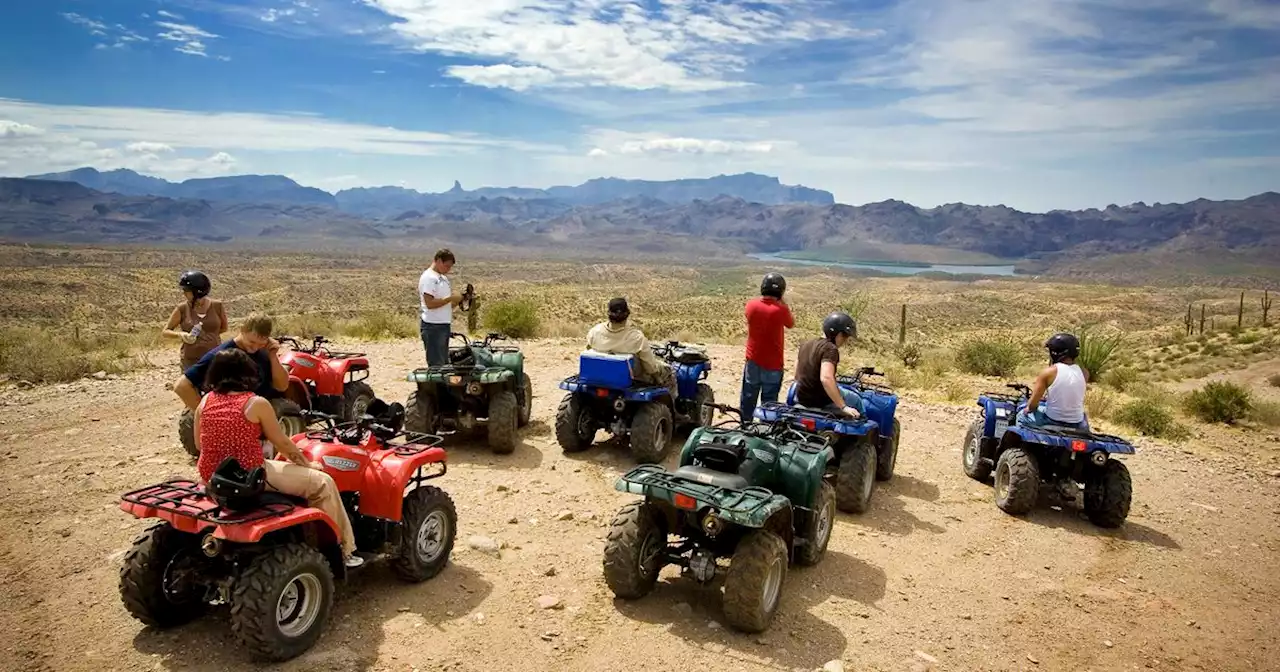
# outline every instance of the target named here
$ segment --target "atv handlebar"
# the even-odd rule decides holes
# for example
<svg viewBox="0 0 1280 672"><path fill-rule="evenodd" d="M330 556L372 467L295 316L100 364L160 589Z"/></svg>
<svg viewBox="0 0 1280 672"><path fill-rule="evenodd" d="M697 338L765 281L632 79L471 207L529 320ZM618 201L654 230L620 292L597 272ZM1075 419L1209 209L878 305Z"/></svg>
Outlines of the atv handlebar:
<svg viewBox="0 0 1280 672"><path fill-rule="evenodd" d="M1029 396L1031 392L1030 387L1026 385L1018 383L1010 383L1006 385L1007 388L1016 390L1020 392L1025 396Z"/></svg>

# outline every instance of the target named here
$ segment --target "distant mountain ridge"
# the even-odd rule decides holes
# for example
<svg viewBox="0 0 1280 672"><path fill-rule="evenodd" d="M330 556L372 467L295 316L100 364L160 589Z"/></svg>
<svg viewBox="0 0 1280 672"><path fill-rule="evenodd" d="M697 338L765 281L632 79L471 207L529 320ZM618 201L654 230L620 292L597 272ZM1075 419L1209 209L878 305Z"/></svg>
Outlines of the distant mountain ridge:
<svg viewBox="0 0 1280 672"><path fill-rule="evenodd" d="M834 204L834 196L829 192L802 186L782 185L779 178L751 173L666 181L630 180L614 178L596 178L577 186L559 186L543 189L512 187L485 187L467 192L457 180L449 191L438 193L429 193L393 186L346 189L333 194L301 185L289 178L277 175L248 175L191 179L177 183L123 169L102 172L88 167L65 172L30 176L26 179L74 182L98 191L128 195L143 195L243 202L286 203L329 206L366 217L383 218L395 217L407 211L428 209L444 204L470 200L501 198L531 200L555 200L570 205L589 205L640 197L646 197L677 204L726 196L769 205L792 203Z"/></svg>

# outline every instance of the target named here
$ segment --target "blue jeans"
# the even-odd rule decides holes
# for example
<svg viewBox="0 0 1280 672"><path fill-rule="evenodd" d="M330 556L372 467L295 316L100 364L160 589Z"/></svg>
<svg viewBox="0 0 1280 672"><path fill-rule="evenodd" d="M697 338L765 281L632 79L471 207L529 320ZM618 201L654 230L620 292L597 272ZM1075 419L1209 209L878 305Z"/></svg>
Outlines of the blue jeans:
<svg viewBox="0 0 1280 672"><path fill-rule="evenodd" d="M1057 425L1067 427L1086 432L1091 431L1086 417L1079 423L1067 423L1058 421L1047 416L1042 409L1038 409L1033 413L1028 413L1025 406L1018 411L1016 418L1016 425L1031 428L1042 427L1046 425Z"/></svg>
<svg viewBox="0 0 1280 672"><path fill-rule="evenodd" d="M778 402L784 371L764 369L752 361L747 361L744 367L740 399L740 408L744 422L750 422L757 404L757 398L760 403Z"/></svg>
<svg viewBox="0 0 1280 672"><path fill-rule="evenodd" d="M451 329L451 324L439 324L420 322L420 335L425 349L428 366L438 366L448 364L448 348Z"/></svg>

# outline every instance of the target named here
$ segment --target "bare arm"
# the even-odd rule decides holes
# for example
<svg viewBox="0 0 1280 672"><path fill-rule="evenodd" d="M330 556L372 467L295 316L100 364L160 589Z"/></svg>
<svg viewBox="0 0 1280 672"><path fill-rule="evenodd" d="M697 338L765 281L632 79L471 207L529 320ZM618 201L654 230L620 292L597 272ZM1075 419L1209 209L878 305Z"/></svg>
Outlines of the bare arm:
<svg viewBox="0 0 1280 672"><path fill-rule="evenodd" d="M195 410L201 402L201 397L200 393L184 375L179 377L173 387L174 391L188 409Z"/></svg>
<svg viewBox="0 0 1280 672"><path fill-rule="evenodd" d="M181 313L180 308L175 307L166 325L162 331L163 336L171 338L181 338L187 335L187 332L177 329L181 322Z"/></svg>
<svg viewBox="0 0 1280 672"><path fill-rule="evenodd" d="M431 294L423 293L423 301L428 309L433 309L449 305L457 305L461 299L460 295L455 294L443 299L436 299Z"/></svg>
<svg viewBox="0 0 1280 672"><path fill-rule="evenodd" d="M1039 374L1033 383L1031 396L1028 403L1027 413L1035 413L1048 388L1056 378L1057 371L1056 367L1048 367Z"/></svg>
<svg viewBox="0 0 1280 672"><path fill-rule="evenodd" d="M835 406L843 409L846 413L857 417L856 409L851 408L847 405L836 381L836 363L829 361L822 361L821 366L820 378L824 390Z"/></svg>
<svg viewBox="0 0 1280 672"><path fill-rule="evenodd" d="M289 384L288 373L284 368L278 357L279 342L274 339L270 339L267 349L270 362L271 382L272 388L279 392L283 392L287 390Z"/></svg>
<svg viewBox="0 0 1280 672"><path fill-rule="evenodd" d="M200 452L201 448L200 438L202 414L204 405L204 402L202 398L195 411L193 427L193 438L198 453Z"/></svg>
<svg viewBox="0 0 1280 672"><path fill-rule="evenodd" d="M277 452L283 455L290 461L301 466L310 466L310 463L294 443L291 438L285 435L279 424L273 409L268 401L260 397L256 397L247 405L245 418L260 425L266 438L276 448Z"/></svg>
<svg viewBox="0 0 1280 672"><path fill-rule="evenodd" d="M220 319L219 334L220 335L227 332L229 328L228 319L225 311L225 307L220 301L217 305Z"/></svg>
<svg viewBox="0 0 1280 672"><path fill-rule="evenodd" d="M785 318L784 327L788 329L794 328L794 319L789 307L785 300L780 298L779 303L784 307L786 319Z"/></svg>

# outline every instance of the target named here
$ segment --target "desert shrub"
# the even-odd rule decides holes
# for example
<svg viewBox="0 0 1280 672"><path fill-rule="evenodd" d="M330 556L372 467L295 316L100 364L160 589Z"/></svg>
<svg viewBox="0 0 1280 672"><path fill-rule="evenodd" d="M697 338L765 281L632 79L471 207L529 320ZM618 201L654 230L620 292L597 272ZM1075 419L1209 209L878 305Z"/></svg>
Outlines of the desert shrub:
<svg viewBox="0 0 1280 672"><path fill-rule="evenodd" d="M920 347L914 343L908 343L899 346L896 353L897 357L902 361L904 365L911 369L915 369L921 360L922 355Z"/></svg>
<svg viewBox="0 0 1280 672"><path fill-rule="evenodd" d="M1090 387L1087 390L1085 398L1085 406L1089 417L1094 418L1106 418L1110 417L1115 408L1117 398L1115 394L1105 389L1101 388Z"/></svg>
<svg viewBox="0 0 1280 672"><path fill-rule="evenodd" d="M1280 403L1260 400L1254 402L1252 411L1250 415L1251 419L1261 424L1273 427L1280 426Z"/></svg>
<svg viewBox="0 0 1280 672"><path fill-rule="evenodd" d="M1263 340L1265 334L1258 332L1248 332L1238 335L1237 342L1244 345L1253 344Z"/></svg>
<svg viewBox="0 0 1280 672"><path fill-rule="evenodd" d="M1224 344L1217 342L1212 342L1207 344L1206 344L1202 351L1205 356L1217 356L1223 354L1225 350Z"/></svg>
<svg viewBox="0 0 1280 672"><path fill-rule="evenodd" d="M957 379L948 379L942 386L941 391L943 395L948 401L957 403L973 399L973 393L969 386L965 381Z"/></svg>
<svg viewBox="0 0 1280 672"><path fill-rule="evenodd" d="M8 328L0 331L0 372L14 379L37 383L50 383L72 381L101 371L117 373L130 369L135 363L130 356L132 342L127 336L106 334L77 337L41 328Z"/></svg>
<svg viewBox="0 0 1280 672"><path fill-rule="evenodd" d="M1192 342L1187 344L1187 347L1190 352L1195 352L1199 351L1201 347L1201 343L1197 342Z"/></svg>
<svg viewBox="0 0 1280 672"><path fill-rule="evenodd" d="M1274 387L1280 387L1280 374L1272 374L1267 380L1270 385Z"/></svg>
<svg viewBox="0 0 1280 672"><path fill-rule="evenodd" d="M923 356L921 361L920 368L923 373L930 378L941 378L953 369L953 357L949 352L943 351L933 351Z"/></svg>
<svg viewBox="0 0 1280 672"><path fill-rule="evenodd" d="M511 299L496 302L485 307L484 314L484 324L488 330L502 333L513 338L527 338L533 336L538 332L539 322L537 307L532 301L521 299Z"/></svg>
<svg viewBox="0 0 1280 672"><path fill-rule="evenodd" d="M1137 382L1140 376L1139 372L1136 369L1128 367L1116 367L1108 371L1100 378L1101 382L1114 389L1123 392ZM1092 374L1093 369L1089 369Z"/></svg>
<svg viewBox="0 0 1280 672"><path fill-rule="evenodd" d="M843 296L839 305L840 309L856 320L860 320L865 314L872 304L872 297L869 292L861 290L855 290ZM865 325L859 325L861 332L865 329Z"/></svg>
<svg viewBox="0 0 1280 672"><path fill-rule="evenodd" d="M1252 396L1248 389L1228 381L1214 381L1206 384L1203 388L1191 392L1185 399L1184 404L1187 411L1203 421L1232 424L1248 416L1253 407Z"/></svg>
<svg viewBox="0 0 1280 672"><path fill-rule="evenodd" d="M419 320L416 315L382 310L365 313L351 319L343 321L338 327L340 334L359 339L371 340L387 338L407 338L419 335Z"/></svg>
<svg viewBox="0 0 1280 672"><path fill-rule="evenodd" d="M331 337L339 334L338 322L332 315L317 313L294 315L284 315L273 318L273 333L277 335L286 335L301 338L309 338L316 335Z"/></svg>
<svg viewBox="0 0 1280 672"><path fill-rule="evenodd" d="M1116 410L1112 417L1116 421L1126 425L1147 436L1171 439L1185 438L1190 433L1182 425L1175 420L1172 410L1167 406L1152 399L1137 399L1123 405Z"/></svg>
<svg viewBox="0 0 1280 672"><path fill-rule="evenodd" d="M1110 366L1123 337L1122 333L1113 331L1107 332L1091 327L1082 327L1077 334L1080 341L1080 353L1077 358L1076 363L1086 369L1097 379L1109 370Z"/></svg>
<svg viewBox="0 0 1280 672"><path fill-rule="evenodd" d="M990 339L975 338L963 343L957 351L957 363L963 371L973 374L995 377L1006 377L1013 374L1023 359L1022 353L1016 343L1008 340L994 338Z"/></svg>

